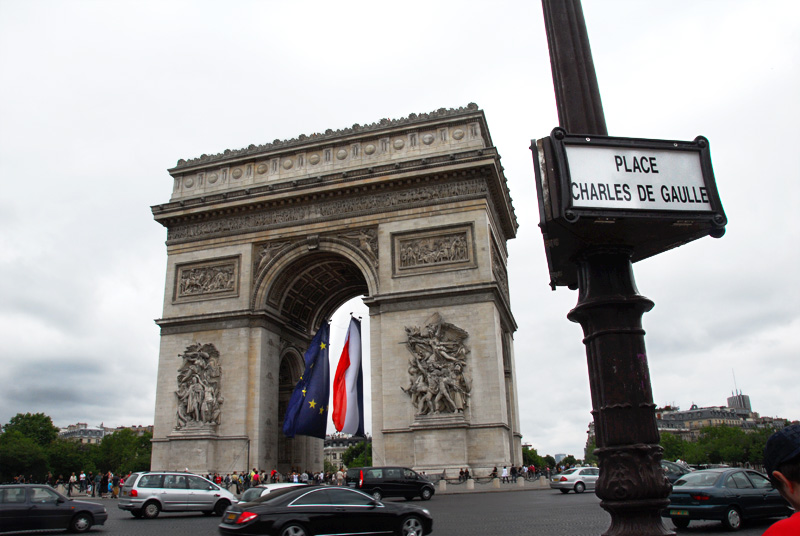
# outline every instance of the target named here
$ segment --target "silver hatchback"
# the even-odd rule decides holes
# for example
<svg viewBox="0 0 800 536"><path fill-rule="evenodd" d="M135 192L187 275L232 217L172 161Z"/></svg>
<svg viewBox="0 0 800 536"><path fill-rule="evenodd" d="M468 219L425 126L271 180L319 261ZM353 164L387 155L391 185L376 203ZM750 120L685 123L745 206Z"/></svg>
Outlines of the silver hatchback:
<svg viewBox="0 0 800 536"><path fill-rule="evenodd" d="M553 476L550 481L550 488L557 489L566 494L572 489L577 493L581 493L587 489L594 489L596 481L599 477L599 468L593 467L575 467Z"/></svg>
<svg viewBox="0 0 800 536"><path fill-rule="evenodd" d="M125 481L119 497L118 508L129 511L135 517L156 518L161 511L201 511L206 514L222 515L229 505L238 502L235 496L227 490L198 475L181 472L141 472L131 474Z"/></svg>

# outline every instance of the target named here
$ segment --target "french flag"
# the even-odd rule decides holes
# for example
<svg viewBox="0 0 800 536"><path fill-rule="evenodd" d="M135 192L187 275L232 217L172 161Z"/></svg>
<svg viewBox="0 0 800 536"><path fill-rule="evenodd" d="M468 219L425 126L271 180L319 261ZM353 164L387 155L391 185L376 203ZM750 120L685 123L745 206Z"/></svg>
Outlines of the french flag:
<svg viewBox="0 0 800 536"><path fill-rule="evenodd" d="M333 422L337 431L358 436L364 436L363 382L361 340L361 321L352 316L343 349L336 371L333 384Z"/></svg>

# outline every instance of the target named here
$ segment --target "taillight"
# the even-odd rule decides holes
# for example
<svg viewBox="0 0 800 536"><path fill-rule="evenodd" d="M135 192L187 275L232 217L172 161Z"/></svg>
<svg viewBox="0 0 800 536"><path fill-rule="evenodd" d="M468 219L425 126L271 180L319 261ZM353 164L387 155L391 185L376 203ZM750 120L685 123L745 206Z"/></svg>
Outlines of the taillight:
<svg viewBox="0 0 800 536"><path fill-rule="evenodd" d="M710 500L711 497L707 494L701 493L696 493L698 494L693 494L691 495L692 499L696 500L697 501L706 501Z"/></svg>
<svg viewBox="0 0 800 536"><path fill-rule="evenodd" d="M363 470L360 470L359 475L359 483L358 487L360 488L363 487Z"/></svg>
<svg viewBox="0 0 800 536"><path fill-rule="evenodd" d="M560 480L562 482L564 482L568 481L567 477L563 476L562 476Z"/></svg>
<svg viewBox="0 0 800 536"><path fill-rule="evenodd" d="M136 489L132 489L130 492L130 497L138 497L138 491Z"/></svg>
<svg viewBox="0 0 800 536"><path fill-rule="evenodd" d="M238 524L246 523L258 517L258 514L251 512L245 511L240 514L235 523Z"/></svg>

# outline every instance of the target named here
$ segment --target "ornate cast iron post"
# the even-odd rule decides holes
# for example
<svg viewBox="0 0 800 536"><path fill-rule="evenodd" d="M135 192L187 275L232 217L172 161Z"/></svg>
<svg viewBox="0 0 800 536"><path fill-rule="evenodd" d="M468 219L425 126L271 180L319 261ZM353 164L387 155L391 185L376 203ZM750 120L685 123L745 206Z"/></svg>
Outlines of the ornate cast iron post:
<svg viewBox="0 0 800 536"><path fill-rule="evenodd" d="M637 293L631 265L631 251L622 244L618 247L588 247L577 260L579 296L577 306L567 315L570 320L581 324L585 337L598 455L601 471L595 494L602 499L601 506L611 514L612 522L606 536L661 536L675 534L665 528L660 517L660 511L667 506L671 487L660 467L662 453L656 423L641 320L642 315L653 307L653 302ZM607 131L580 0L542 0L560 125L570 133L606 135Z"/></svg>

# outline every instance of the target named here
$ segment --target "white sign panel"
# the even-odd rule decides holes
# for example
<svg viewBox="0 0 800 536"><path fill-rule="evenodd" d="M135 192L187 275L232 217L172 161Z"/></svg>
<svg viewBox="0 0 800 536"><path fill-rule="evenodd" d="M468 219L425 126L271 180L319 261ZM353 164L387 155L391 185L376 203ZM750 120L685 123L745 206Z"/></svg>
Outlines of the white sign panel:
<svg viewBox="0 0 800 536"><path fill-rule="evenodd" d="M591 208L641 210L695 211L712 212L708 193L703 177L699 152L693 151L646 149L573 145L565 145L570 177L570 194L573 208Z"/></svg>

